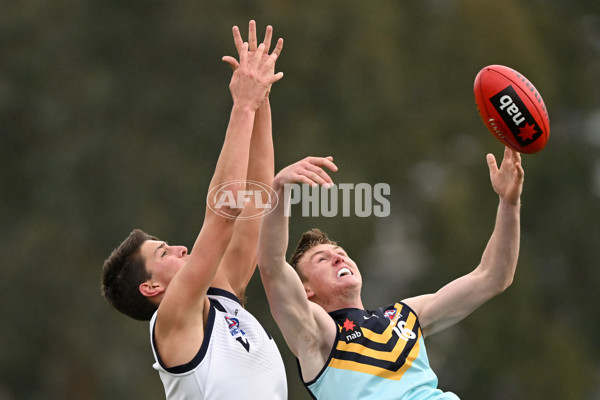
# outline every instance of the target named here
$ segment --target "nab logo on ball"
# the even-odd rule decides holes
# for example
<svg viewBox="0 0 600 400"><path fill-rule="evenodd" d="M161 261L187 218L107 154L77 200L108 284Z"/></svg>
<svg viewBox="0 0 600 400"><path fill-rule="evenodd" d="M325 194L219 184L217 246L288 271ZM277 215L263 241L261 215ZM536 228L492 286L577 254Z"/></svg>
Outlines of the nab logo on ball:
<svg viewBox="0 0 600 400"><path fill-rule="evenodd" d="M543 134L542 130L537 123L512 86L508 86L494 96L490 98L490 101L504 121L519 144L522 148L533 142Z"/></svg>
<svg viewBox="0 0 600 400"><path fill-rule="evenodd" d="M547 109L540 94L530 81L513 69L502 65L490 65L480 70L475 79L474 86L474 92L476 105L483 122L495 137L506 146L516 151L527 154L533 154L543 149L548 141L550 130L550 124Z"/></svg>

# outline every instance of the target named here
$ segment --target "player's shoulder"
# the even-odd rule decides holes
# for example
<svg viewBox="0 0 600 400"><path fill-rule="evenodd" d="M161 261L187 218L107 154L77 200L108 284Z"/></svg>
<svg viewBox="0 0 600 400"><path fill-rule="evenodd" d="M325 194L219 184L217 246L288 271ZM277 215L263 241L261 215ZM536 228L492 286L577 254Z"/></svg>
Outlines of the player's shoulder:
<svg viewBox="0 0 600 400"><path fill-rule="evenodd" d="M400 303L406 306L414 313L415 313L418 317L431 301L433 298L434 294L426 294L403 299Z"/></svg>

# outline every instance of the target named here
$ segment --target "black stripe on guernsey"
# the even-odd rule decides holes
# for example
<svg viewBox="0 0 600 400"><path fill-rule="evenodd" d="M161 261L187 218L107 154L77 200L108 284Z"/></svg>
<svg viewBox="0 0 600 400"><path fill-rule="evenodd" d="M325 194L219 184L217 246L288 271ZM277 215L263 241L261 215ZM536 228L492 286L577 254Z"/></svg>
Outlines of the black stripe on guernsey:
<svg viewBox="0 0 600 400"><path fill-rule="evenodd" d="M366 339L368 338L362 339L365 341L359 341L358 343L362 344L372 350L382 352L388 352L394 349L398 345L398 341L401 341L400 345L405 345L406 343L404 340L400 339L398 335L393 334L387 342L383 343L373 341ZM369 328L365 326L361 326L361 328Z"/></svg>
<svg viewBox="0 0 600 400"><path fill-rule="evenodd" d="M413 310L402 303L397 303L392 306L383 307L374 311L369 311L358 309L345 309L329 313L338 325L338 335L328 365L336 368L349 369L366 372L390 379L400 379L404 370L408 368L418 353L418 343L421 333L417 317ZM392 323L383 312L396 309Z"/></svg>
<svg viewBox="0 0 600 400"><path fill-rule="evenodd" d="M152 342L157 358L157 360L161 366L166 371L173 374L180 374L188 372L192 370L198 366L205 356L207 351L213 328L215 317L215 310L213 307L209 307L209 313L207 322L201 347L197 353L191 361L185 364L172 367L166 367L163 363L161 359L156 346L155 332L156 322L154 325L152 332Z"/></svg>
<svg viewBox="0 0 600 400"><path fill-rule="evenodd" d="M402 341L399 345L406 344L400 355L395 361L388 361L362 355L358 353L341 351L336 351L334 358L340 360L351 361L384 369L394 372L399 370L405 363L406 359L417 341L406 342ZM391 352L395 346L390 346L389 351ZM370 348L369 344L365 344L365 346Z"/></svg>
<svg viewBox="0 0 600 400"><path fill-rule="evenodd" d="M226 297L236 302L241 305L240 301L236 295L230 292L223 289L218 288L210 287L207 292L207 295L219 296Z"/></svg>

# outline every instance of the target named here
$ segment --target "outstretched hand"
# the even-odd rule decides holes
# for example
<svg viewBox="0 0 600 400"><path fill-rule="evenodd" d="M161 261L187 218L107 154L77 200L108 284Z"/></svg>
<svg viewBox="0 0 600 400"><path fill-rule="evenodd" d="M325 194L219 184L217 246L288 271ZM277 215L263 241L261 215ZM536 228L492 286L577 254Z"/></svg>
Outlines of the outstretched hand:
<svg viewBox="0 0 600 400"><path fill-rule="evenodd" d="M256 23L252 19L249 23L248 45L249 59L252 59L258 49L258 45L256 31ZM244 43L238 26L232 27L234 43L239 57L240 55L241 57L242 47ZM262 43L265 45L266 50L263 54L263 58L269 55L273 31L272 25L267 26L264 39ZM239 66L239 62L233 57L229 56L225 56L221 59L230 65L234 72ZM280 55L283 47L283 39L279 38L272 53L278 56Z"/></svg>
<svg viewBox="0 0 600 400"><path fill-rule="evenodd" d="M232 77L229 87L235 105L245 108L246 106L255 111L259 107L268 93L272 84L283 77L283 72L273 74L275 62L277 58L277 54L273 53L265 58L263 56L265 52L265 45L261 44L257 49L256 53L251 61L248 55L248 43L243 43L240 55L240 62Z"/></svg>
<svg viewBox="0 0 600 400"><path fill-rule="evenodd" d="M236 25L232 29L234 42L240 62L231 56L225 56L221 59L229 65L235 73L239 68L243 56L251 63L255 61L255 57L259 57L262 64L266 63L271 58L277 59L281 53L283 46L283 39L279 38L272 53L269 53L270 49L273 31L272 25L267 26L264 39L261 45L258 45L256 30L256 24L254 20L249 21L248 41L246 44L243 40L239 29ZM283 73L275 74L275 64L273 61L270 72L276 76L283 75ZM265 98L270 92L271 86L269 86L265 94ZM264 45L264 51L259 51L260 47Z"/></svg>
<svg viewBox="0 0 600 400"><path fill-rule="evenodd" d="M504 153L504 157L499 168L498 168L494 154L487 154L486 157L490 173L490 177L493 189L499 196L510 204L517 205L519 201L522 190L524 178L524 171L521 164L521 154L506 147Z"/></svg>
<svg viewBox="0 0 600 400"><path fill-rule="evenodd" d="M337 166L333 162L333 157L330 156L326 157L307 157L281 170L275 177L273 183L274 190L280 190L285 184L289 183L308 184L312 186L320 185L326 187L332 187L333 181L324 168L326 168L334 172L338 170Z"/></svg>

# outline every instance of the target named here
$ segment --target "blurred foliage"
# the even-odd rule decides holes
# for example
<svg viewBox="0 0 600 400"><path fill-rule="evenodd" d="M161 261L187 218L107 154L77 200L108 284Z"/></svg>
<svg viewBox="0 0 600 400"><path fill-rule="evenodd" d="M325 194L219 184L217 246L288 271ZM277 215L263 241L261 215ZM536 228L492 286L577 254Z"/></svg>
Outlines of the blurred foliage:
<svg viewBox="0 0 600 400"><path fill-rule="evenodd" d="M260 32L268 22L286 42L278 67L286 77L273 88L272 99L277 169L308 155L334 155L340 170L334 178L338 183L385 182L392 186L390 218L293 218L292 243L305 230L318 225L349 250L363 271L365 305L370 308L433 290L474 268L491 233L497 200L489 184L485 152L501 157L503 147L486 131L473 105L472 82L479 69L488 64L508 64L536 83L550 111L552 133L546 150L524 158L526 178L522 212L522 251L514 286L458 325L429 339L429 355L442 387L468 399L600 399L600 329L598 301L600 246L600 7L597 2L554 0L484 2L469 0L284 2L261 0L211 2L171 1L26 0L3 3L0 19L0 124L1 242L5 249L0 278L5 287L0 334L0 399L164 399L162 385L152 365L147 324L130 320L109 308L99 294L99 269L105 257L136 226L171 242L191 245L201 225L206 190L223 138L231 104L228 87L231 71L219 58L235 52L229 28L238 24L246 35L247 20L256 18ZM290 400L309 399L297 375L294 361L271 318L258 275L248 289L249 307L276 337L288 370Z"/></svg>

